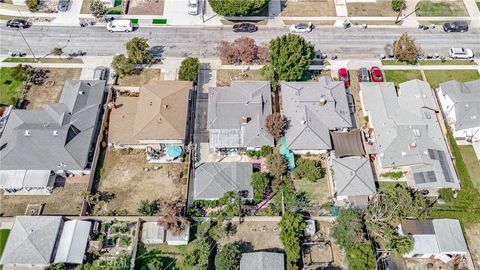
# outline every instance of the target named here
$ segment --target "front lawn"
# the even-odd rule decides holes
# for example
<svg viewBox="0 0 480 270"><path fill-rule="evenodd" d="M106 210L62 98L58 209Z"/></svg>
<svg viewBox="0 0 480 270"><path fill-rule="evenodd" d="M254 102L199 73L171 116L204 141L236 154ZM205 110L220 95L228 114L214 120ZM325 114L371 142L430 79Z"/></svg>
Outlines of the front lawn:
<svg viewBox="0 0 480 270"><path fill-rule="evenodd" d="M13 68L0 68L0 84L1 82L0 89L0 104L11 105L15 103L15 99L17 98L22 87L22 81L17 80L13 78Z"/></svg>
<svg viewBox="0 0 480 270"><path fill-rule="evenodd" d="M460 152L469 172L472 182L476 189L480 191L480 167L479 162L475 153L473 146L469 145L461 145L463 146L459 146Z"/></svg>
<svg viewBox="0 0 480 270"><path fill-rule="evenodd" d="M372 3L360 3L362 2L354 3L347 3L348 16L371 16L388 17L392 17L397 15L397 13L391 9L391 1L377 1Z"/></svg>
<svg viewBox="0 0 480 270"><path fill-rule="evenodd" d="M424 72L427 80L431 87L438 88L439 84L451 80L457 80L463 82L480 79L480 75L477 70L425 70Z"/></svg>
<svg viewBox="0 0 480 270"><path fill-rule="evenodd" d="M435 2L428 0L423 0L418 2L416 6L417 10L416 15L420 17L446 16L468 16L468 14L463 1L449 2Z"/></svg>
<svg viewBox="0 0 480 270"><path fill-rule="evenodd" d="M136 74L129 75L125 75L118 78L118 82L117 83L121 86L137 86L139 87L148 83L153 80L163 80L163 73L161 73L161 69L143 69L140 73Z"/></svg>
<svg viewBox="0 0 480 270"><path fill-rule="evenodd" d="M470 60L455 60L451 59L453 60L443 60L445 61L437 60L420 60L419 63L421 65L463 65L477 65L474 61Z"/></svg>
<svg viewBox="0 0 480 270"><path fill-rule="evenodd" d="M286 5L281 14L281 16L286 17L307 17L328 16L336 16L335 4L333 0L306 0L308 1L303 0L298 2L288 1Z"/></svg>
<svg viewBox="0 0 480 270"><path fill-rule="evenodd" d="M398 86L399 84L410 80L417 79L421 80L423 79L420 71L418 70L384 70L386 81L391 82Z"/></svg>

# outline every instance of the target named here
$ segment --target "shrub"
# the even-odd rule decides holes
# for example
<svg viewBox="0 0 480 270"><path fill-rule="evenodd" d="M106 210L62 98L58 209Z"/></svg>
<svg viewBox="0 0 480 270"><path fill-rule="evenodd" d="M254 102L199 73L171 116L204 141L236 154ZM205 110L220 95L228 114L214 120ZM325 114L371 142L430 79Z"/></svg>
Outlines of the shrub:
<svg viewBox="0 0 480 270"><path fill-rule="evenodd" d="M239 269L240 257L241 253L240 251L239 244L235 243L229 243L221 247L217 254L215 258L215 268L218 270L234 270Z"/></svg>
<svg viewBox="0 0 480 270"><path fill-rule="evenodd" d="M184 256L183 260L179 262L180 269L185 270L203 270L208 268L209 257L211 252L211 248L210 239L206 237L202 237L195 240L191 243L192 247L191 251L190 251Z"/></svg>
<svg viewBox="0 0 480 270"><path fill-rule="evenodd" d="M240 1L236 0L209 0L210 6L212 7L213 11L222 16L249 16L256 15L262 11L266 8L268 4L268 0L244 0Z"/></svg>
<svg viewBox="0 0 480 270"><path fill-rule="evenodd" d="M139 214L147 216L151 216L155 215L158 211L159 210L158 206L158 202L156 201L142 200L139 207L137 211L138 211Z"/></svg>
<svg viewBox="0 0 480 270"><path fill-rule="evenodd" d="M394 11L399 12L402 8L403 10L403 0L392 0L391 2L391 6Z"/></svg>
<svg viewBox="0 0 480 270"><path fill-rule="evenodd" d="M254 195L253 193L254 202L257 203L263 200L265 194L265 190L269 184L270 183L270 179L268 174L266 173L260 172L256 172L252 174L252 184Z"/></svg>
<svg viewBox="0 0 480 270"><path fill-rule="evenodd" d="M444 200L445 202L450 203L454 200L454 191L453 193L452 189L446 188L442 188L444 189L440 189L438 192L440 199Z"/></svg>
<svg viewBox="0 0 480 270"><path fill-rule="evenodd" d="M281 229L280 238L283 244L285 251L287 264L295 265L300 258L301 246L301 239L303 236L306 225L304 220L302 214L298 213L287 212L283 215L279 225Z"/></svg>
<svg viewBox="0 0 480 270"><path fill-rule="evenodd" d="M92 15L97 18L100 18L106 14L107 10L103 4L100 0L95 0L90 3L89 9Z"/></svg>
<svg viewBox="0 0 480 270"><path fill-rule="evenodd" d="M324 175L324 171L319 161L311 160L312 159L307 159L299 158L296 163L296 167L294 171L294 177L298 179L307 179L308 181L315 182L322 178Z"/></svg>
<svg viewBox="0 0 480 270"><path fill-rule="evenodd" d="M355 244L349 247L347 251L347 257L349 265L349 270L360 270L375 269L375 265L376 261L375 255L369 243L362 243L360 244Z"/></svg>
<svg viewBox="0 0 480 270"><path fill-rule="evenodd" d="M15 80L24 81L28 79L29 77L33 75L34 71L34 69L33 67L29 65L24 65L20 64L16 66L15 66L12 73Z"/></svg>
<svg viewBox="0 0 480 270"><path fill-rule="evenodd" d="M180 80L182 80L191 81L196 83L198 81L199 71L199 59L194 57L188 57L183 60L182 59L181 65L179 69L179 76Z"/></svg>
<svg viewBox="0 0 480 270"><path fill-rule="evenodd" d="M26 4L29 10L29 11L34 12L38 10L39 2L39 0L26 0Z"/></svg>

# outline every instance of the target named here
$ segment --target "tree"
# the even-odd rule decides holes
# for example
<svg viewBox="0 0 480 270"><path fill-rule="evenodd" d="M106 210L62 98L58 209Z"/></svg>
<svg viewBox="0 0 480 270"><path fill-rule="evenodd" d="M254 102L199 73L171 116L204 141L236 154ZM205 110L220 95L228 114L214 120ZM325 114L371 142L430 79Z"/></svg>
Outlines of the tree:
<svg viewBox="0 0 480 270"><path fill-rule="evenodd" d="M398 60L413 63L417 61L417 56L420 50L420 47L416 44L414 39L409 37L407 33L404 33L399 39L394 41L393 44L393 53Z"/></svg>
<svg viewBox="0 0 480 270"><path fill-rule="evenodd" d="M281 179L282 176L286 173L287 169L287 162L281 154L279 152L277 148L274 152L267 157L267 166L272 176L277 179Z"/></svg>
<svg viewBox="0 0 480 270"><path fill-rule="evenodd" d="M393 237L391 246L392 246L393 249L397 251L398 254L402 255L408 253L413 249L413 245L414 245L412 237L407 235L408 236L402 236L398 235Z"/></svg>
<svg viewBox="0 0 480 270"><path fill-rule="evenodd" d="M275 72L274 67L270 64L266 64L268 65L264 65L260 70L262 75L265 79L270 81L272 90L275 91L277 91L279 87L277 75Z"/></svg>
<svg viewBox="0 0 480 270"><path fill-rule="evenodd" d="M255 42L255 40L249 37L240 37L235 40L231 43L227 41L221 41L217 49L217 53L223 63L228 64L243 63L247 64L251 64L255 62L259 58L258 51L258 47ZM261 57L265 57L265 50L263 48ZM268 55L268 48L267 53Z"/></svg>
<svg viewBox="0 0 480 270"><path fill-rule="evenodd" d="M126 47L128 55L128 59L131 63L136 64L148 64L152 61L151 56L149 52L149 46L148 41L146 38L138 37L133 37L128 43L127 41Z"/></svg>
<svg viewBox="0 0 480 270"><path fill-rule="evenodd" d="M403 7L403 0L392 0L391 2L391 6L394 11L398 12L402 9L403 9L404 5Z"/></svg>
<svg viewBox="0 0 480 270"><path fill-rule="evenodd" d="M267 63L269 59L269 51L268 44L262 43L259 47L258 45L257 53L257 57L259 62L263 64Z"/></svg>
<svg viewBox="0 0 480 270"><path fill-rule="evenodd" d="M203 237L195 239L191 244L193 248L184 256L183 260L179 262L180 269L185 270L204 270L208 268L209 257L211 252L210 239L206 237Z"/></svg>
<svg viewBox="0 0 480 270"><path fill-rule="evenodd" d="M26 0L26 4L29 10L29 11L34 12L38 10L39 2L39 0Z"/></svg>
<svg viewBox="0 0 480 270"><path fill-rule="evenodd" d="M307 179L308 181L315 182L322 178L324 174L324 172L319 161L314 160L310 159L307 159L299 158L296 163L296 167L294 171L294 177L298 179Z"/></svg>
<svg viewBox="0 0 480 270"><path fill-rule="evenodd" d="M66 270L68 269L64 263L54 263L49 265L45 268L43 269L46 270Z"/></svg>
<svg viewBox="0 0 480 270"><path fill-rule="evenodd" d="M115 55L114 57L111 65L115 72L121 76L127 75L133 73L135 69L134 65L122 54L118 55Z"/></svg>
<svg viewBox="0 0 480 270"><path fill-rule="evenodd" d="M184 231L188 227L188 223L186 219L180 215L180 210L178 206L179 200L177 199L168 199L164 198L160 200L164 215L159 218L158 223L166 230L171 232L175 235L177 235Z"/></svg>
<svg viewBox="0 0 480 270"><path fill-rule="evenodd" d="M275 205L281 206L283 202L285 210L295 212L303 209L308 206L310 201L306 192L296 192L293 186L289 183L281 183L279 187L277 188L279 192L278 192L274 198Z"/></svg>
<svg viewBox="0 0 480 270"><path fill-rule="evenodd" d="M303 237L306 226L305 222L303 218L302 214L298 213L287 212L283 215L279 225L281 229L280 238L284 247L286 255L287 265L290 263L290 265L295 265L300 258L301 246L301 238Z"/></svg>
<svg viewBox="0 0 480 270"><path fill-rule="evenodd" d="M335 239L339 245L346 249L352 245L352 243L361 243L365 240L365 235L363 221L361 216L357 210L352 208L340 210L340 213L332 230L332 235Z"/></svg>
<svg viewBox="0 0 480 270"><path fill-rule="evenodd" d="M200 62L199 64L199 59L194 57L188 57L183 60L182 59L181 65L179 69L179 76L180 80L182 80L191 81L196 83L198 80L199 70Z"/></svg>
<svg viewBox="0 0 480 270"><path fill-rule="evenodd" d="M100 0L95 0L91 2L89 6L89 9L92 15L97 18L100 18L106 14L107 10L103 4Z"/></svg>
<svg viewBox="0 0 480 270"><path fill-rule="evenodd" d="M288 34L278 37L271 41L269 46L270 50L270 62L278 80L291 81L298 81L303 79L305 73L308 69L315 54L313 45L302 37L295 34Z"/></svg>
<svg viewBox="0 0 480 270"><path fill-rule="evenodd" d="M223 63L228 64L232 64L236 62L236 52L234 47L233 44L227 41L221 41L219 45L217 47L217 53Z"/></svg>
<svg viewBox="0 0 480 270"><path fill-rule="evenodd" d="M20 81L24 81L26 80L31 76L32 76L34 72L34 68L32 66L28 65L18 64L20 65L15 66L12 73L13 73L14 80L15 79Z"/></svg>
<svg viewBox="0 0 480 270"><path fill-rule="evenodd" d="M155 215L158 211L159 210L158 206L158 202L156 201L142 200L140 203L140 205L137 211L138 211L139 214L147 216L151 216Z"/></svg>
<svg viewBox="0 0 480 270"><path fill-rule="evenodd" d="M99 193L93 194L90 192L86 191L82 191L80 194L83 199L86 204L87 202L88 207L90 208L92 207L99 202L100 196L100 194Z"/></svg>
<svg viewBox="0 0 480 270"><path fill-rule="evenodd" d="M265 119L265 126L267 130L275 139L279 139L283 136L286 125L284 117L279 113L272 113L274 114L267 115Z"/></svg>
<svg viewBox="0 0 480 270"><path fill-rule="evenodd" d="M258 203L259 202L263 200L265 194L265 190L269 184L270 182L270 178L268 174L263 172L254 172L252 175L252 184L254 195L253 193L254 202Z"/></svg>
<svg viewBox="0 0 480 270"><path fill-rule="evenodd" d="M237 270L239 269L240 257L241 254L240 250L239 245L238 243L227 243L219 250L215 258L215 269L218 270Z"/></svg>
<svg viewBox="0 0 480 270"><path fill-rule="evenodd" d="M244 0L240 1L236 0L209 0L209 3L213 10L213 11L222 16L249 16L256 15L265 9L268 4L268 0Z"/></svg>
<svg viewBox="0 0 480 270"><path fill-rule="evenodd" d="M51 54L55 55L56 56L61 56L63 53L63 49L59 47L54 47L56 48L52 49Z"/></svg>
<svg viewBox="0 0 480 270"><path fill-rule="evenodd" d="M371 270L375 269L376 260L375 255L369 243L362 243L360 244L355 244L348 248L347 254L347 258L349 265L348 269L353 270Z"/></svg>

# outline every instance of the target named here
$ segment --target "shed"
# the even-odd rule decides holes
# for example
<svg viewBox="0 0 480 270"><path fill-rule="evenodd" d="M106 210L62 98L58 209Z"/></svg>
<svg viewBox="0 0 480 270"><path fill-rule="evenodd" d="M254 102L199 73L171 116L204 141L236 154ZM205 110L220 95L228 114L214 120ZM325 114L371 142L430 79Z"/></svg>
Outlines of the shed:
<svg viewBox="0 0 480 270"><path fill-rule="evenodd" d="M240 270L284 270L285 268L284 258L284 254L280 253L268 252L253 252L251 253L244 253L241 255L240 266Z"/></svg>
<svg viewBox="0 0 480 270"><path fill-rule="evenodd" d="M188 224L187 227L184 231L177 235L176 235L169 231L166 231L166 241L168 245L175 245L173 246L180 245L184 245L188 244L189 240L189 238L190 228Z"/></svg>
<svg viewBox="0 0 480 270"><path fill-rule="evenodd" d="M145 244L161 244L165 242L165 235L166 233L164 229L161 225L156 222L144 222L142 226L142 228L141 241Z"/></svg>

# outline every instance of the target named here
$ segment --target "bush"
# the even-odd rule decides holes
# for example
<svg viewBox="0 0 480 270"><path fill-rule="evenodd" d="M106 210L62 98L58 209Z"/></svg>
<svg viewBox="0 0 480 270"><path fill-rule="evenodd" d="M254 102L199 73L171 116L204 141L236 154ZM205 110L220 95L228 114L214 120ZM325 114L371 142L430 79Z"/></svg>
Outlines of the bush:
<svg viewBox="0 0 480 270"><path fill-rule="evenodd" d="M39 0L26 0L26 4L29 10L29 11L34 12L38 10L39 2Z"/></svg>
<svg viewBox="0 0 480 270"><path fill-rule="evenodd" d="M139 214L147 216L152 216L158 213L159 208L158 207L158 202L156 201L142 200L139 207L137 211L138 211Z"/></svg>
<svg viewBox="0 0 480 270"><path fill-rule="evenodd" d="M387 178L389 178L395 180L401 179L405 174L405 172L401 171L393 171L395 172L390 172L382 173L381 176Z"/></svg>
<svg viewBox="0 0 480 270"><path fill-rule="evenodd" d="M359 244L356 244L349 247L347 251L347 257L350 270L371 270L376 269L375 266L376 260L375 255L369 243L363 243Z"/></svg>
<svg viewBox="0 0 480 270"><path fill-rule="evenodd" d="M273 148L271 146L265 145L263 146L262 146L260 150L247 150L246 153L247 156L254 158L266 157L273 152Z"/></svg>
<svg viewBox="0 0 480 270"><path fill-rule="evenodd" d="M252 174L252 181L253 193L254 202L257 203L263 200L265 194L265 190L268 186L270 182L270 178L268 174L266 173L260 172L256 172Z"/></svg>
<svg viewBox="0 0 480 270"><path fill-rule="evenodd" d="M308 181L315 182L322 178L324 175L324 171L319 161L311 160L312 159L307 159L299 158L296 163L296 167L294 171L294 177L298 179L307 179Z"/></svg>
<svg viewBox="0 0 480 270"><path fill-rule="evenodd" d="M128 74L133 74L135 69L134 65L125 57L126 56L122 54L120 55L115 55L112 62L111 66L119 76L130 75Z"/></svg>
<svg viewBox="0 0 480 270"><path fill-rule="evenodd" d="M262 11L266 8L268 4L268 0L244 0L240 1L236 0L209 0L210 6L212 7L213 11L222 16L251 16L256 15Z"/></svg>
<svg viewBox="0 0 480 270"><path fill-rule="evenodd" d="M210 255L211 251L210 239L206 237L202 237L195 240L191 243L192 247L191 251L190 251L184 256L183 260L179 263L180 269L185 270L202 270L207 269Z"/></svg>
<svg viewBox="0 0 480 270"><path fill-rule="evenodd" d="M392 0L391 2L391 6L394 11L399 12L402 8L403 10L403 0Z"/></svg>
<svg viewBox="0 0 480 270"><path fill-rule="evenodd" d="M229 243L221 247L217 254L215 258L215 266L216 270L232 270L239 269L240 257L241 253L240 251L239 244L235 243Z"/></svg>
<svg viewBox="0 0 480 270"><path fill-rule="evenodd" d="M199 71L199 58L189 57L183 60L179 69L179 76L180 80L182 80L191 81L195 83L198 81Z"/></svg>
<svg viewBox="0 0 480 270"><path fill-rule="evenodd" d="M12 73L13 74L13 78L20 81L24 81L28 79L29 77L33 75L34 71L34 69L33 67L29 65L25 65L19 64L20 65L15 66Z"/></svg>
<svg viewBox="0 0 480 270"><path fill-rule="evenodd" d="M450 203L454 200L454 192L449 188L442 188L444 189L440 189L438 192L440 199L444 200L445 202Z"/></svg>
<svg viewBox="0 0 480 270"><path fill-rule="evenodd" d="M287 264L295 265L300 258L301 246L301 238L303 237L306 226L305 222L303 218L302 214L298 213L287 212L283 215L279 225L281 229L280 238L283 244L285 251Z"/></svg>
<svg viewBox="0 0 480 270"><path fill-rule="evenodd" d="M100 0L95 0L90 3L89 9L92 15L97 18L100 18L106 14L107 10L103 4Z"/></svg>

